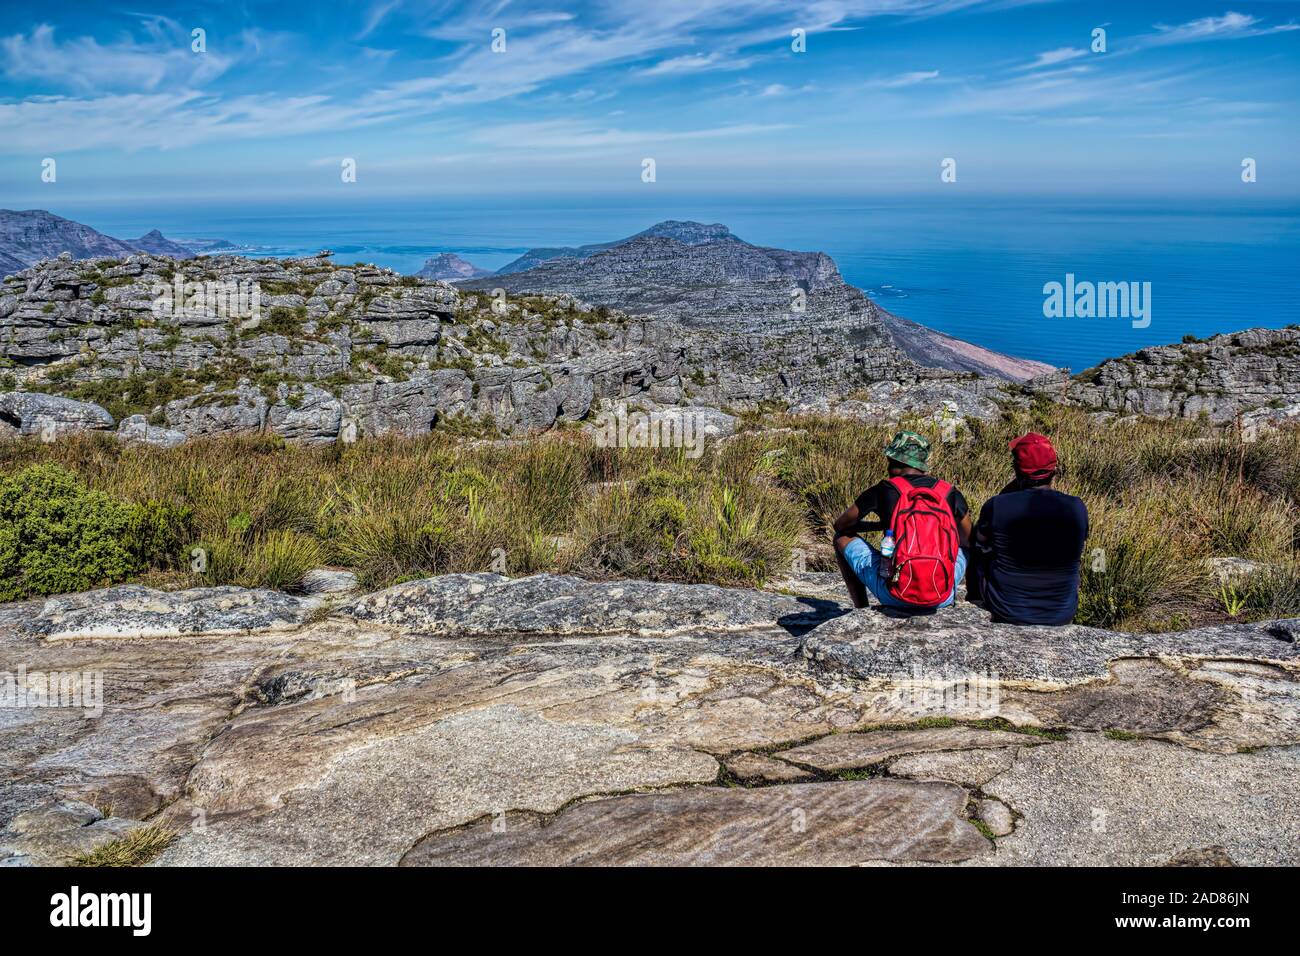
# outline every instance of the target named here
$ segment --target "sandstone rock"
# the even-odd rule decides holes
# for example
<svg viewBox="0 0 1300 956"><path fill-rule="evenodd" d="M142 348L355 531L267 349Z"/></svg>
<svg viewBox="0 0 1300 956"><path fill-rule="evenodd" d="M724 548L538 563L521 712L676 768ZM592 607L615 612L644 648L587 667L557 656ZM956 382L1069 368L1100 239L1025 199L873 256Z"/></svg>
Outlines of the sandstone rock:
<svg viewBox="0 0 1300 956"><path fill-rule="evenodd" d="M58 396L32 392L8 392L0 394L0 420L24 435L38 435L46 439L89 430L104 430L113 428L114 420L108 412L99 406Z"/></svg>
<svg viewBox="0 0 1300 956"><path fill-rule="evenodd" d="M1165 743L1138 741L1112 741L1098 735L1073 735L1068 743L1024 750L1012 768L986 785L984 791L1016 810L1022 818L1014 834L999 841L995 862L1008 865L1028 862L1064 865L1158 865L1183 852L1212 843L1222 846L1233 859L1245 865L1281 865L1295 861L1300 841L1300 820L1288 810L1300 799L1300 747L1282 747L1256 754L1205 754Z"/></svg>
<svg viewBox="0 0 1300 956"><path fill-rule="evenodd" d="M106 818L98 809L76 800L47 804L20 814L10 820L7 828L0 830L0 865L21 866L65 866L78 857L120 839L142 825L137 821L113 817Z"/></svg>
<svg viewBox="0 0 1300 956"><path fill-rule="evenodd" d="M870 766L904 754L937 751L952 751L1028 745L1043 741L1018 734L959 726L946 728L927 728L911 730L884 730L867 733L833 734L803 746L775 753L774 757L792 764L811 767L824 772L836 771Z"/></svg>
<svg viewBox="0 0 1300 956"><path fill-rule="evenodd" d="M889 766L889 776L922 780L945 780L954 782L973 789L981 788L993 778L1009 769L1015 761L1019 749L1011 747L1002 747L995 749L978 749L908 754L895 759Z"/></svg>
<svg viewBox="0 0 1300 956"><path fill-rule="evenodd" d="M667 634L690 630L740 630L758 627L784 628L792 632L805 630L838 609L817 601L704 585L659 584L639 581L589 582L573 577L542 574L524 578L511 578L485 573L448 575L398 585L340 606L338 613L412 632L448 635L504 632L566 634L592 634L624 632L643 634Z"/></svg>
<svg viewBox="0 0 1300 956"><path fill-rule="evenodd" d="M1212 557L1205 562L1210 571L1221 584L1240 584L1260 569L1260 563L1248 559L1237 557Z"/></svg>
<svg viewBox="0 0 1300 956"><path fill-rule="evenodd" d="M725 760L726 769L740 780L773 783L785 783L812 779L813 774L783 762L761 754L745 753Z"/></svg>
<svg viewBox="0 0 1300 956"><path fill-rule="evenodd" d="M259 432L266 426L268 403L259 390L247 385L241 385L230 392L206 391L196 396L167 403L164 409L165 420L170 428L184 433L189 437L244 432Z"/></svg>
<svg viewBox="0 0 1300 956"><path fill-rule="evenodd" d="M302 592L311 595L333 595L344 594L356 591L359 587L357 575L346 570L322 568L307 571L301 583Z"/></svg>
<svg viewBox="0 0 1300 956"><path fill-rule="evenodd" d="M1178 867L1231 867L1237 865L1222 846L1211 846L1183 851L1166 862L1165 866Z"/></svg>
<svg viewBox="0 0 1300 956"><path fill-rule="evenodd" d="M126 441L162 447L177 447L187 440L186 433L150 424L144 415L133 415L125 418L119 423L117 434L119 438Z"/></svg>
<svg viewBox="0 0 1300 956"><path fill-rule="evenodd" d="M1300 621L1224 625L1175 634L1131 634L1111 632L1075 625L1057 627L1015 626L1015 642L1006 641L1007 628L991 626L987 611L960 601L957 605L934 614L896 615L877 610L857 611L829 621L807 637L802 652L816 669L852 674L859 677L902 678L910 676L937 681L984 675L1003 681L1031 681L1059 685L1081 680L1107 677L1109 661L1119 658L1213 657L1290 662L1300 659Z"/></svg>
<svg viewBox="0 0 1300 956"><path fill-rule="evenodd" d="M133 588L0 606L0 675L101 674L104 706L97 717L72 706L0 708L0 823L10 864L36 861L11 827L50 817L60 833L94 828L84 804L112 807L118 820L155 823L179 833L159 864L381 864L439 862L754 862L1159 863L1216 844L1239 863L1300 863L1294 806L1300 743L1300 679L1286 639L1295 621L1135 637L1081 629L1013 629L958 607L918 621L854 613L849 623L815 601L737 589L535 577L511 583L492 575L457 575L350 601L351 615L322 616L311 602L231 588L168 594ZM981 659L999 664L987 703L1009 724L1063 729L1052 739L970 726L903 727L897 696L947 668L979 669ZM843 746L846 740L884 774L860 781L783 782L773 765L806 774L783 755ZM1005 829L996 805L1016 816L1014 830L991 844L968 817L972 806L991 830ZM969 709L959 697L942 695L922 709L961 720ZM748 786L718 787L735 776Z"/></svg>
<svg viewBox="0 0 1300 956"><path fill-rule="evenodd" d="M996 800L980 800L978 804L979 817L994 835L999 837L1007 835L1014 831L1015 825L1014 816L1006 805Z"/></svg>
<svg viewBox="0 0 1300 956"><path fill-rule="evenodd" d="M267 415L267 427L280 436L307 444L331 444L338 436L343 418L343 406L332 394L311 384L295 388L283 383L277 388L277 400L269 409Z"/></svg>
<svg viewBox="0 0 1300 956"><path fill-rule="evenodd" d="M229 586L166 592L133 585L122 585L98 591L47 600L41 612L26 625L27 630L50 639L90 638L149 638L174 635L227 634L279 630L300 626L316 607L312 602L269 590L250 590Z"/></svg>
<svg viewBox="0 0 1300 956"><path fill-rule="evenodd" d="M1245 428L1257 429L1275 420L1294 420L1300 400L1300 328L1252 329L1182 344L1147 348L1126 356L1110 359L1070 380L1058 375L1031 380L1025 390L1118 414L1138 414L1160 417L1206 418L1221 425L1240 421Z"/></svg>
<svg viewBox="0 0 1300 956"><path fill-rule="evenodd" d="M403 858L403 865L662 865L851 865L880 860L895 862L951 862L987 855L990 846L963 817L966 798L962 789L946 784L875 780L802 784L748 790L705 788L679 792L625 796L578 804L549 822L521 819L507 821L504 834L485 824L425 839Z"/></svg>

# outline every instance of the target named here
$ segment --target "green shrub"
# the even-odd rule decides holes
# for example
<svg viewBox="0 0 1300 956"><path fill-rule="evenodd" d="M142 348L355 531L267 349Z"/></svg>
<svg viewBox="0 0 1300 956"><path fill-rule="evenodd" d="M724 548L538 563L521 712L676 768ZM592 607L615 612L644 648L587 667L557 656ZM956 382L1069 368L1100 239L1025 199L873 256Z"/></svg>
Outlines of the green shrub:
<svg viewBox="0 0 1300 956"><path fill-rule="evenodd" d="M187 505L176 505L155 499L133 505L128 546L138 566L162 569L172 569L181 566L190 542L190 522L192 511Z"/></svg>
<svg viewBox="0 0 1300 956"><path fill-rule="evenodd" d="M149 523L135 508L100 491L89 490L77 477L54 463L31 465L0 481L0 600L13 600L33 596L85 590L126 578L142 565L136 547L154 539L141 534L141 527Z"/></svg>

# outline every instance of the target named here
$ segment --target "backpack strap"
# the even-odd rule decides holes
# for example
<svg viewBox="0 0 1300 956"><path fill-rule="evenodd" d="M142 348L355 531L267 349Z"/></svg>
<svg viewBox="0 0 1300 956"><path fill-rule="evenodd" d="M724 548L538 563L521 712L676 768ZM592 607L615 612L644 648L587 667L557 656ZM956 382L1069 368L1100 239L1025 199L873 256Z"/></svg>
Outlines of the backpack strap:
<svg viewBox="0 0 1300 956"><path fill-rule="evenodd" d="M907 477L900 475L888 479L888 483L892 485L898 492L901 496L907 493L913 487Z"/></svg>

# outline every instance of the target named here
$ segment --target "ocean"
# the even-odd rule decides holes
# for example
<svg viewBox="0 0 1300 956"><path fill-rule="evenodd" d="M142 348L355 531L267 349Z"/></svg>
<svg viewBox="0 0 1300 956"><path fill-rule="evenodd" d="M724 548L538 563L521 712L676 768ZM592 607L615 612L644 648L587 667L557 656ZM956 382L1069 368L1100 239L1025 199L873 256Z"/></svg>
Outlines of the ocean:
<svg viewBox="0 0 1300 956"><path fill-rule="evenodd" d="M50 207L52 211L123 239L157 228L174 239L219 238L253 247L258 255L304 255L329 247L339 262L369 261L410 274L432 255L451 251L485 268L497 268L534 246L577 245L623 238L665 218L723 222L740 238L757 244L827 252L847 279L894 313L986 347L1077 371L1143 347L1250 327L1300 324L1300 205L1199 200L1089 202L1080 200L927 198L683 198L638 202L586 198L354 200L86 203ZM1044 317L1045 283L1065 283L1068 274L1077 282L1150 283L1150 324L1124 317Z"/></svg>

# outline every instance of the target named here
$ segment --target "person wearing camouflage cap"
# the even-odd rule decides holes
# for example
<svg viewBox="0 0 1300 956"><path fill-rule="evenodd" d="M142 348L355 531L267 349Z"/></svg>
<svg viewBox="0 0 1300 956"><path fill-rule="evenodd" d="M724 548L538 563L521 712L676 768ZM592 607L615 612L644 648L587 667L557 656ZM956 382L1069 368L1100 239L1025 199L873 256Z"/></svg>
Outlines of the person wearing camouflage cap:
<svg viewBox="0 0 1300 956"><path fill-rule="evenodd" d="M960 491L928 473L931 444L923 435L904 429L896 433L883 450L888 477L863 492L834 522L834 542L838 564L855 607L868 607L868 592L884 606L906 609L948 607L955 601L956 589L965 573L972 526L968 504ZM944 558L942 573L943 588L935 602L912 604L898 596L899 584L893 561L882 558L880 550L863 540L859 533L870 530L890 530L898 538L907 535L895 525L896 510L902 501L910 512L915 495L932 501L941 536L956 537ZM880 519L871 523L863 519L873 513ZM945 506L951 515L941 514Z"/></svg>
<svg viewBox="0 0 1300 956"><path fill-rule="evenodd" d="M885 456L892 461L905 465L923 472L927 471L930 452L930 443L923 436L911 431L899 431L884 451Z"/></svg>

